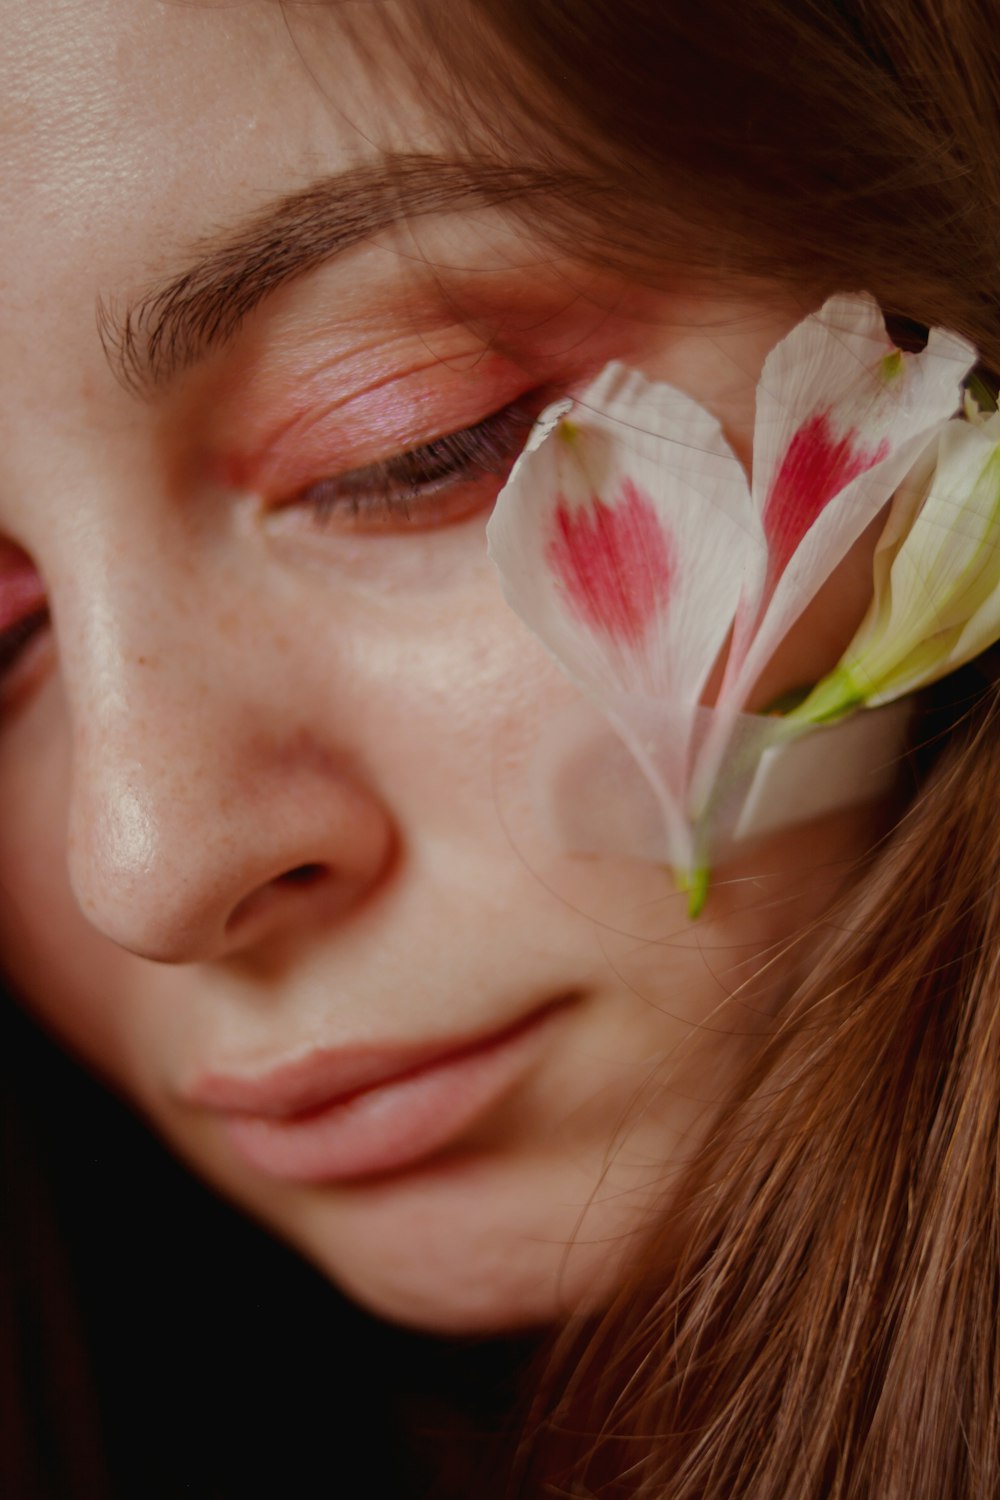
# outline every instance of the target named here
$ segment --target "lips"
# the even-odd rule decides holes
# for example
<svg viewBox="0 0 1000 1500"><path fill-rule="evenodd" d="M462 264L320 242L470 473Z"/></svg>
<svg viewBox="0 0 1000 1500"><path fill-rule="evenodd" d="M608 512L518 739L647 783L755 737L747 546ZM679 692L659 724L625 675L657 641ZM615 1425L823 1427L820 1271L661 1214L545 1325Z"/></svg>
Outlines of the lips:
<svg viewBox="0 0 1000 1500"><path fill-rule="evenodd" d="M449 1145L504 1099L528 1072L554 1020L568 1002L564 998L542 1006L514 1024L484 1036L414 1046L354 1048L316 1051L256 1077L207 1075L189 1093L189 1102L216 1115L230 1146L245 1163L269 1176L296 1182L346 1181L405 1169Z"/></svg>

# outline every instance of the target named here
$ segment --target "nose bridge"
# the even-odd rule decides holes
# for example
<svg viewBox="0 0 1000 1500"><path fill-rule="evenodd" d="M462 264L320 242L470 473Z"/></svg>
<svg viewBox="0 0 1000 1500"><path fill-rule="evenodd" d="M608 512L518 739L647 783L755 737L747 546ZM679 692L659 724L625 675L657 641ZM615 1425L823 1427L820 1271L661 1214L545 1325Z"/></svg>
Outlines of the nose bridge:
<svg viewBox="0 0 1000 1500"><path fill-rule="evenodd" d="M218 659L230 642L236 613L224 598L224 579L199 577L185 548L151 527L121 525L116 518L101 523L65 561L51 587L64 683L76 752L87 759L99 748L105 761L143 741L148 733L157 741L166 724L180 730L192 699L198 699L202 713L210 712L214 699L208 679L218 688L223 680ZM217 628L224 612L228 628ZM240 644L232 641L235 656Z"/></svg>
<svg viewBox="0 0 1000 1500"><path fill-rule="evenodd" d="M220 726L227 713L227 697L238 688L231 669L241 650L230 623L221 630L218 615L227 608L219 582L210 590L167 539L127 525L105 528L80 549L67 575L52 584L60 656L72 738L72 768L68 841L70 873L82 905L88 904L85 893L98 888L107 900L131 903L139 884L162 878L184 881L184 871L176 866L176 846L196 827L211 762L201 747L214 746L216 777L224 781L228 769L218 761L228 741Z"/></svg>

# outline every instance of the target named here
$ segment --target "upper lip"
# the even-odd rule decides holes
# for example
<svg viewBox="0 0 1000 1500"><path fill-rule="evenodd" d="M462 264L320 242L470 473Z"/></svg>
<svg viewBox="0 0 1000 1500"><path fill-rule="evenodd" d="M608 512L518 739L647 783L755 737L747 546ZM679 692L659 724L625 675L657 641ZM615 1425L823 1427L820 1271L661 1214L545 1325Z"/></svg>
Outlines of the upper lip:
<svg viewBox="0 0 1000 1500"><path fill-rule="evenodd" d="M277 1119L292 1118L344 1100L363 1091L475 1050L504 1041L563 1003L564 996L488 1033L416 1044L370 1044L327 1049L315 1049L259 1073L246 1074L213 1072L202 1075L185 1094L189 1103L223 1112Z"/></svg>

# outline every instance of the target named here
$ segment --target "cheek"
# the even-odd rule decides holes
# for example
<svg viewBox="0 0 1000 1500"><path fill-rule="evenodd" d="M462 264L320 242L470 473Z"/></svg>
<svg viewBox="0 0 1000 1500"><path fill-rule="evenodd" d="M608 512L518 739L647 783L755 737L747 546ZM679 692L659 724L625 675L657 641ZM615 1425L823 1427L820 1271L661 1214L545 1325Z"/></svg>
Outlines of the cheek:
<svg viewBox="0 0 1000 1500"><path fill-rule="evenodd" d="M505 824L521 798L526 760L546 722L561 705L573 701L578 692L503 600L492 565L482 556L466 559L465 578L442 590L437 600L417 599L385 607L378 636L371 635L356 668L362 670L366 717L376 716L368 739L379 782L412 837L426 843L447 836L450 848L479 839L506 843Z"/></svg>

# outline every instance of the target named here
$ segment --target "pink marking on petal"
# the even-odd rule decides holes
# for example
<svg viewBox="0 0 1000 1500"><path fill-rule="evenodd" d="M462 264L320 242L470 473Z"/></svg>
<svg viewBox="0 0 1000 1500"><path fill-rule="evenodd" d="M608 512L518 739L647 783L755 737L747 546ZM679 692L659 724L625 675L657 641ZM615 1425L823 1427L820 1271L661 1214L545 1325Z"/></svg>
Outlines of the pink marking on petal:
<svg viewBox="0 0 1000 1500"><path fill-rule="evenodd" d="M570 607L588 627L620 644L637 645L653 617L667 605L675 570L674 548L652 503L632 481L625 481L617 502L609 506L595 496L589 507L571 511L561 500L554 515L554 533L546 549L546 558Z"/></svg>
<svg viewBox="0 0 1000 1500"><path fill-rule="evenodd" d="M833 437L829 412L820 412L808 419L794 435L785 453L766 500L763 519L769 546L771 579L776 579L782 572L804 536L825 508L851 481L883 460L889 452L889 442L884 439L872 450L856 445L856 432L849 432L839 439Z"/></svg>

